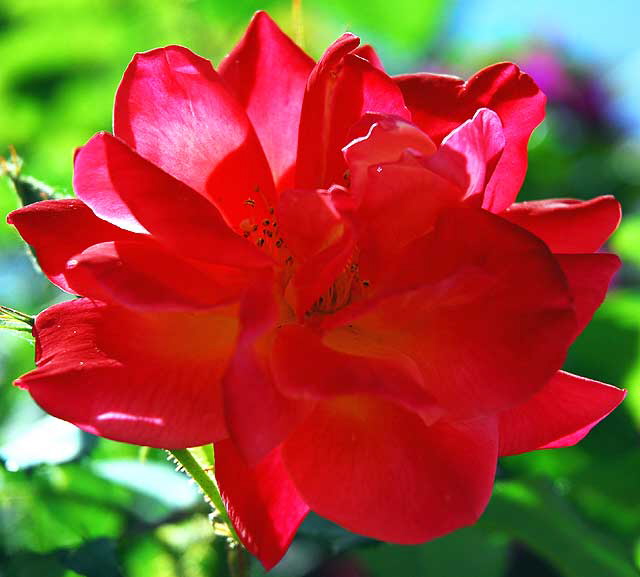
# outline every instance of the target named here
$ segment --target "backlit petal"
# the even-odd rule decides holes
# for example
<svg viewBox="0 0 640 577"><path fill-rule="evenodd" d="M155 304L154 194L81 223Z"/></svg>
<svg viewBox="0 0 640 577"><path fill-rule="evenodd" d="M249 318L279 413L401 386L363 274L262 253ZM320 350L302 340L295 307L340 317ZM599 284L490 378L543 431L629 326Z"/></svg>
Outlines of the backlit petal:
<svg viewBox="0 0 640 577"><path fill-rule="evenodd" d="M477 111L472 119L466 121L448 135L437 152L425 161L426 166L448 180L455 183L464 193L466 199L476 198L480 201L475 204L480 205L487 201L485 194L485 188L503 152L505 141L502 127L498 116L491 110L484 108Z"/></svg>
<svg viewBox="0 0 640 577"><path fill-rule="evenodd" d="M143 158L121 141L107 133L100 133L92 138L77 154L75 164L74 187L79 197L90 206L97 215L120 227L139 233L148 233L177 252L206 261L223 264L252 266L266 264L270 260L257 247L231 230L215 206L193 190Z"/></svg>
<svg viewBox="0 0 640 577"><path fill-rule="evenodd" d="M270 165L277 188L281 190L293 185L300 115L306 83L314 64L313 60L288 38L265 12L256 13L240 42L220 64L219 72L239 102L243 104L259 138Z"/></svg>
<svg viewBox="0 0 640 577"><path fill-rule="evenodd" d="M296 186L302 188L327 188L334 184L342 184L346 166L341 150L348 142L348 136L353 125L367 112L396 115L407 120L411 117L404 104L401 92L390 78L363 58L349 53L358 46L358 38L346 33L329 47L310 75L303 103L298 146L298 161L296 173Z"/></svg>
<svg viewBox="0 0 640 577"><path fill-rule="evenodd" d="M52 415L71 422L88 432L119 441L162 448L181 448L205 444L226 437L220 390L220 379L233 349L237 328L237 306L224 307L210 313L157 313L143 314L83 299L57 304L37 316L34 332L37 345L36 369L20 378L16 384L28 390L39 405Z"/></svg>
<svg viewBox="0 0 640 577"><path fill-rule="evenodd" d="M611 196L604 196L585 201L570 199L552 199L512 204L501 216L528 230L545 241L551 250L556 253L589 253L597 251L618 226L621 214L619 203Z"/></svg>
<svg viewBox="0 0 640 577"><path fill-rule="evenodd" d="M233 227L253 213L244 201L252 197L256 202L256 208L264 212L275 203L275 194L270 170L259 141L243 107L231 94L208 60L201 58L182 46L170 46L136 54L126 71L117 92L114 110L114 134L132 147L142 156L188 186L212 200Z"/></svg>
<svg viewBox="0 0 640 577"><path fill-rule="evenodd" d="M499 418L500 442L500 455L512 455L543 448L551 448L569 446L578 442L601 420L620 404L626 395L625 391L606 384L560 371L539 392L526 402L502 413Z"/></svg>
<svg viewBox="0 0 640 577"><path fill-rule="evenodd" d="M426 132L436 143L440 143L449 133L466 120L472 117L479 108L489 108L497 113L503 126L506 145L487 186L484 208L497 213L508 207L514 200L523 182L527 166L527 144L533 129L543 120L546 98L529 76L510 63L501 63L485 68L466 81L456 77L432 74L418 74L401 76L396 78L415 123Z"/></svg>
<svg viewBox="0 0 640 577"><path fill-rule="evenodd" d="M222 304L240 300L241 295L249 280L245 271L228 267L188 261L168 251L151 239L143 237L134 241L118 241L95 244L76 256L68 263L67 278L76 292L85 296L126 306L141 311L183 311L211 309Z"/></svg>

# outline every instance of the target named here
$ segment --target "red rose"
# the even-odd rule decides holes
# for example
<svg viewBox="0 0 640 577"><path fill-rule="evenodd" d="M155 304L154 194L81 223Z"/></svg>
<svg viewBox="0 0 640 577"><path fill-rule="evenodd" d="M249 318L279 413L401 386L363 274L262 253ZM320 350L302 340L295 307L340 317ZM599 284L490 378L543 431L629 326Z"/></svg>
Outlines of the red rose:
<svg viewBox="0 0 640 577"><path fill-rule="evenodd" d="M467 80L422 73L390 79L372 50L346 33L315 64L262 13L257 14L240 43L215 71L209 62L176 45L136 55L115 96L114 134L98 133L76 155L74 185L78 199L40 202L11 213L10 220L35 249L45 274L62 289L84 297L51 307L36 318L37 368L17 381L45 410L95 434L132 443L173 449L215 442L217 480L242 541L269 568L281 557L309 508L353 531L396 543L420 543L476 521L490 499L497 456L575 443L622 400L624 391L560 371L567 349L600 304L619 262L616 256L596 252L619 223L619 206L612 197L512 204L525 175L527 140L544 115L544 96L529 77L512 64L497 64Z"/></svg>

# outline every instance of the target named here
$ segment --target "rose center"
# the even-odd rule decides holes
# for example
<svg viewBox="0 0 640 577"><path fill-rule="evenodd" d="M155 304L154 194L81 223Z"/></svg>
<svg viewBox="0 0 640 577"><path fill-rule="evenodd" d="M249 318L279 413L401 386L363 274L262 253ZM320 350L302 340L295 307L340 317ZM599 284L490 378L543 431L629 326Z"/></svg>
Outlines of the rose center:
<svg viewBox="0 0 640 577"><path fill-rule="evenodd" d="M360 278L359 267L357 261L357 255L354 254L342 271L336 278L332 284L325 293L318 298L306 314L308 316L316 314L332 314L354 302L360 300L370 284L369 281Z"/></svg>

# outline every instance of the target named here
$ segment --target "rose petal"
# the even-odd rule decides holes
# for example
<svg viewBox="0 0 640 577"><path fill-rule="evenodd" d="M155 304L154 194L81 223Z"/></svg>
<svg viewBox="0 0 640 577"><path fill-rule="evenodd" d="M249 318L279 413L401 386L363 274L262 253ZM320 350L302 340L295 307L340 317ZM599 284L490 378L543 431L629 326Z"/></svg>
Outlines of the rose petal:
<svg viewBox="0 0 640 577"><path fill-rule="evenodd" d="M484 208L496 213L505 209L513 202L523 182L527 166L527 145L531 132L543 119L546 98L529 76L510 63L500 63L481 70L466 82L456 77L431 74L404 75L396 78L415 123L426 132L436 143L440 143L444 137L466 120L472 117L479 108L489 108L497 113L503 126L506 145L487 186Z"/></svg>
<svg viewBox="0 0 640 577"><path fill-rule="evenodd" d="M576 336L587 326L596 310L603 301L612 278L621 265L620 259L616 255L610 254L571 254L567 255L555 255L567 279L573 299L576 316Z"/></svg>
<svg viewBox="0 0 640 577"><path fill-rule="evenodd" d="M252 465L257 463L282 442L303 418L312 407L313 403L285 397L275 386L269 364L270 350L274 327L278 319L277 301L272 290L273 279L266 278L249 288L240 308L240 330L236 347L223 378L223 390L225 414L229 435L245 460Z"/></svg>
<svg viewBox="0 0 640 577"><path fill-rule="evenodd" d="M283 192L277 211L278 222L285 235L287 248L293 257L295 264L294 274L290 281L287 292L288 302L301 318L312 305L332 284L347 265L354 248L354 239L350 224L342 216L335 205L331 191L317 190L318 191L293 189Z"/></svg>
<svg viewBox="0 0 640 577"><path fill-rule="evenodd" d="M352 53L368 61L371 65L380 70L384 72L384 67L382 62L379 56L375 50L370 44L364 44L357 47Z"/></svg>
<svg viewBox="0 0 640 577"><path fill-rule="evenodd" d="M471 424L437 422L429 427L417 416L393 404L368 397L346 396L339 399L321 402L310 416L283 445L284 463L300 493L312 510L354 532L386 541L409 544L423 542L474 522L484 510L492 490L497 450L497 435L492 422L478 421Z"/></svg>
<svg viewBox="0 0 640 577"><path fill-rule="evenodd" d="M269 262L268 257L254 245L231 230L215 207L194 191L144 159L118 139L107 133L98 133L77 153L75 165L74 187L79 197L90 206L97 215L123 228L142 233L149 232L158 240L177 252L209 262L234 266L243 263L247 266L263 266Z"/></svg>
<svg viewBox="0 0 640 577"><path fill-rule="evenodd" d="M613 196L604 196L585 201L570 199L552 199L519 203L511 205L501 216L528 230L545 241L551 250L556 253L589 253L597 251L618 226L621 215L620 206Z"/></svg>
<svg viewBox="0 0 640 577"><path fill-rule="evenodd" d="M296 174L296 186L300 188L328 188L333 184L342 184L346 165L340 149L346 146L351 127L367 112L390 114L409 120L410 116L404 104L401 92L390 78L361 57L349 53L357 47L358 39L350 34L345 34L329 47L310 75L303 103L298 146L298 160Z"/></svg>
<svg viewBox="0 0 640 577"><path fill-rule="evenodd" d="M351 179L353 180L358 169L367 169L372 166L399 161L404 153L409 150L421 156L428 157L436 152L437 148L429 136L413 124L399 117L379 114L366 114L358 124L367 127L364 135L351 141L343 150L345 158L351 172Z"/></svg>
<svg viewBox="0 0 640 577"><path fill-rule="evenodd" d="M274 206L276 199L270 169L254 130L241 104L235 100L209 62L180 46L170 46L136 54L126 71L117 92L114 110L114 133L148 160L187 185L212 200L233 227L260 210L260 216L267 214L268 208ZM257 205L252 207L245 204L246 199L253 199Z"/></svg>
<svg viewBox="0 0 640 577"><path fill-rule="evenodd" d="M216 479L228 513L244 546L260 560L266 570L271 569L281 558L287 550L299 525L310 510L300 496L283 465L279 448L275 449L258 464L252 467L247 464L229 439L215 444Z"/></svg>
<svg viewBox="0 0 640 577"><path fill-rule="evenodd" d="M455 183L458 188L464 191L466 199L478 197L480 201L478 205L483 204L483 196L486 203L485 188L503 152L505 141L500 120L496 113L486 108L478 109L472 119L466 121L448 135L443 141L437 153L424 161L426 166L449 181Z"/></svg>
<svg viewBox="0 0 640 577"><path fill-rule="evenodd" d="M420 370L412 359L400 352L368 338L351 327L335 329L323 335L301 325L287 325L278 329L273 345L271 363L278 388L288 396L306 399L324 399L347 395L366 394L394 401L425 416L434 415L435 403L433 397L426 391Z"/></svg>
<svg viewBox="0 0 640 577"><path fill-rule="evenodd" d="M224 266L208 265L197 266L170 252L151 239L144 237L135 241L120 241L101 243L92 246L73 258L68 264L67 279L78 294L122 305L141 311L187 311L211 309L222 304L239 300L248 282L248 276L245 271Z"/></svg>
<svg viewBox="0 0 640 577"><path fill-rule="evenodd" d="M578 442L601 420L620 404L626 395L625 391L609 385L561 371L559 371L547 384L544 388L525 403L502 413L499 418L500 442L500 455L512 455L544 448L552 448L570 446Z"/></svg>
<svg viewBox="0 0 640 577"><path fill-rule="evenodd" d="M260 11L255 14L242 39L229 55L223 59L219 66L219 72L239 102L243 104L259 138L270 165L277 188L283 190L293 185L299 124L303 97L308 77L314 65L313 60L285 35L265 12Z"/></svg>
<svg viewBox="0 0 640 577"><path fill-rule="evenodd" d="M224 307L208 313L167 313L141 314L84 299L57 304L37 316L34 332L37 345L36 369L17 380L16 384L28 390L39 405L56 417L69 421L88 432L119 441L162 448L182 448L206 444L226 437L220 390L220 379L233 349L237 328L237 307Z"/></svg>
<svg viewBox="0 0 640 577"><path fill-rule="evenodd" d="M379 115L366 115L371 124L367 134L350 142L343 150L351 173L350 194L356 211L352 216L359 230L359 243L365 255L361 258L382 259L385 254L395 254L410 242L427 233L432 227L440 211L447 206L453 206L461 201L464 191L453 183L427 167L437 148L426 134L410 123L395 117Z"/></svg>
<svg viewBox="0 0 640 577"><path fill-rule="evenodd" d="M24 240L34 248L41 269L51 281L64 291L74 293L65 276L67 269L67 261L73 256L81 252L91 245L106 241L135 239L140 236L121 229L97 217L88 206L78 199L43 200L11 212L7 220L16 227Z"/></svg>
<svg viewBox="0 0 640 577"><path fill-rule="evenodd" d="M374 301L363 301L361 313L356 302L350 316L347 308L342 316L331 321L351 324L356 330L407 354L420 366L427 389L440 404L453 414L468 416L491 413L518 404L541 388L562 365L567 349L575 334L576 322L566 280L559 266L544 244L532 235L500 218L480 209L449 209L442 214L432 234L414 243L370 283Z"/></svg>

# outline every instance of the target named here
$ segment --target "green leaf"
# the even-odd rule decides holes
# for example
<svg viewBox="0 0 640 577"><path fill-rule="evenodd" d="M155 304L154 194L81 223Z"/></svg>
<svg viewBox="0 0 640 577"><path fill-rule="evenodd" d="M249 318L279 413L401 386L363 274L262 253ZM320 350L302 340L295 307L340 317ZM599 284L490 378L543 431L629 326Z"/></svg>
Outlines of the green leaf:
<svg viewBox="0 0 640 577"><path fill-rule="evenodd" d="M11 554L7 559L0 558L0 566L2 569L1 577L32 577L36 576L49 577L74 577L78 575L77 573L69 573L65 571L65 567L57 560L53 554L49 555L43 555L27 553Z"/></svg>
<svg viewBox="0 0 640 577"><path fill-rule="evenodd" d="M127 577L147 577L151 576L174 577L178 577L178 573L176 567L177 561L169 548L157 540L148 536L132 539L124 544L123 559L123 563Z"/></svg>
<svg viewBox="0 0 640 577"><path fill-rule="evenodd" d="M476 577L499 577L505 573L508 557L508 542L503 536L479 527L469 527L420 546L403 546L383 544L359 550L356 555L365 565L373 577L394 577L401 575L421 577L425 576L442 577L458 577L462 575L472 575Z"/></svg>
<svg viewBox="0 0 640 577"><path fill-rule="evenodd" d="M5 319L0 314L0 329L16 331L16 332L25 333L28 335L30 335L32 331L32 327L24 323L10 319Z"/></svg>
<svg viewBox="0 0 640 577"><path fill-rule="evenodd" d="M85 577L124 577L119 565L116 553L116 547L114 541L107 539L97 539L86 543L74 550L60 552L59 557L63 565L68 568Z"/></svg>
<svg viewBox="0 0 640 577"><path fill-rule="evenodd" d="M617 544L601 534L578 516L565 499L558 495L548 483L529 481L509 481L497 483L490 503L478 526L499 530L524 544L550 563L565 577L638 577L628 554Z"/></svg>
<svg viewBox="0 0 640 577"><path fill-rule="evenodd" d="M604 381L629 390L628 395L621 408L613 413L606 422L610 428L615 420L620 421L624 415L630 413L636 428L640 427L640 389L637 385L640 381L640 295L634 290L627 289L614 291L596 313L591 323L575 342L569 352L566 365L567 370L592 378ZM621 423L617 431L617 445L605 447L607 454L618 447L636 446L636 431L631 427L623 428Z"/></svg>
<svg viewBox="0 0 640 577"><path fill-rule="evenodd" d="M635 266L640 267L640 252L637 247L640 247L640 214L632 214L623 218L618 229L610 241L612 247L619 255L624 263L633 263Z"/></svg>

